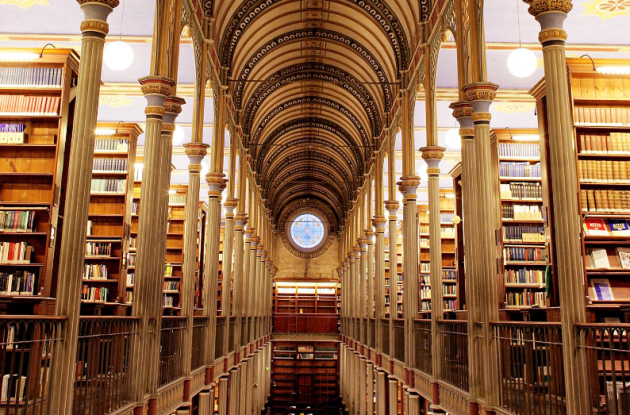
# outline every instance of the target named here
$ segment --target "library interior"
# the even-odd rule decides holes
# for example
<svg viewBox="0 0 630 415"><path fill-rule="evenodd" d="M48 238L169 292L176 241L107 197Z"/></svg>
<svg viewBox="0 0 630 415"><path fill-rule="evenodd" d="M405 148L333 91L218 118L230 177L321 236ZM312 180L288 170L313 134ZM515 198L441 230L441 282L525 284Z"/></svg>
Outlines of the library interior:
<svg viewBox="0 0 630 415"><path fill-rule="evenodd" d="M630 415L630 0L0 0L0 415Z"/></svg>

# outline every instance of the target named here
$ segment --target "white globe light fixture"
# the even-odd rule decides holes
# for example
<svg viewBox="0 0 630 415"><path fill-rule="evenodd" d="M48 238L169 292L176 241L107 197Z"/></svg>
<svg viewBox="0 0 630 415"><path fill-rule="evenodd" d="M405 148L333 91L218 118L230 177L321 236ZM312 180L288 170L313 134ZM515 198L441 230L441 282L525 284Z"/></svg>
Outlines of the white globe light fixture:
<svg viewBox="0 0 630 415"><path fill-rule="evenodd" d="M452 128L447 131L446 136L446 143L448 147L456 150L460 150L462 146L461 139L458 128Z"/></svg>
<svg viewBox="0 0 630 415"><path fill-rule="evenodd" d="M178 125L176 125L173 135L173 146L177 146L182 144L184 140L184 131L182 127Z"/></svg>
<svg viewBox="0 0 630 415"><path fill-rule="evenodd" d="M104 61L109 68L116 71L122 71L128 69L131 65L134 58L134 54L133 50L129 44L120 40L110 43L108 43L104 51Z"/></svg>
<svg viewBox="0 0 630 415"><path fill-rule="evenodd" d="M508 57L507 64L509 70L515 77L524 78L531 76L534 72L537 66L537 59L534 53L529 49L520 47L512 51Z"/></svg>

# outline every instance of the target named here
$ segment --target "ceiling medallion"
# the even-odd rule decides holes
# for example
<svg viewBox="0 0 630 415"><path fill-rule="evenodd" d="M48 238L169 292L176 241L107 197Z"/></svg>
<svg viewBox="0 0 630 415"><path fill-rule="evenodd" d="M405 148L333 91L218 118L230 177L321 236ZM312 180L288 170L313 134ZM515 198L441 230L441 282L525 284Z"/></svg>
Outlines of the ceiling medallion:
<svg viewBox="0 0 630 415"><path fill-rule="evenodd" d="M115 108L123 106L131 106L132 100L125 96L100 96L99 100L99 104L106 105Z"/></svg>
<svg viewBox="0 0 630 415"><path fill-rule="evenodd" d="M618 16L630 16L630 0L595 0L588 3L581 4L586 8L584 15L592 15L599 16L603 21Z"/></svg>
<svg viewBox="0 0 630 415"><path fill-rule="evenodd" d="M496 112L502 112L510 114L525 112L529 112L534 109L535 105L534 103L524 103L506 102L501 103L495 103L493 106L493 110Z"/></svg>
<svg viewBox="0 0 630 415"><path fill-rule="evenodd" d="M24 9L28 9L32 6L36 5L49 6L48 0L0 0L0 5L5 4L10 5L14 5Z"/></svg>

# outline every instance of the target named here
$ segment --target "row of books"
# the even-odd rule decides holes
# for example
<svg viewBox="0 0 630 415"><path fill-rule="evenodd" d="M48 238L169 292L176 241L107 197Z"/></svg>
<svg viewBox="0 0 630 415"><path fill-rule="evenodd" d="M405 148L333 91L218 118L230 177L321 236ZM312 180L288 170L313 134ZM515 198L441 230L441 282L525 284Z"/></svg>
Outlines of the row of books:
<svg viewBox="0 0 630 415"><path fill-rule="evenodd" d="M617 247L613 249L597 248L588 249L587 251L588 269L630 269L630 248L626 247Z"/></svg>
<svg viewBox="0 0 630 415"><path fill-rule="evenodd" d="M143 168L138 168L134 169L134 181L141 181L142 179Z"/></svg>
<svg viewBox="0 0 630 415"><path fill-rule="evenodd" d="M163 306L166 307L175 307L175 299L173 296L169 295L164 295L163 300Z"/></svg>
<svg viewBox="0 0 630 415"><path fill-rule="evenodd" d="M421 285L430 285L430 275L427 274L423 274L420 279Z"/></svg>
<svg viewBox="0 0 630 415"><path fill-rule="evenodd" d="M126 278L126 285L129 287L131 287L135 285L135 273L133 272L128 272Z"/></svg>
<svg viewBox="0 0 630 415"><path fill-rule="evenodd" d="M164 281L163 284L163 290L166 291L179 291L180 289L180 282L174 281Z"/></svg>
<svg viewBox="0 0 630 415"><path fill-rule="evenodd" d="M455 281L457 276L457 271L453 270L442 270L442 279L445 280L450 280Z"/></svg>
<svg viewBox="0 0 630 415"><path fill-rule="evenodd" d="M14 95L0 95L0 113L4 113L18 115L57 115L61 98L54 96L36 96Z"/></svg>
<svg viewBox="0 0 630 415"><path fill-rule="evenodd" d="M545 284L545 271L538 269L530 269L523 268L519 269L505 269L505 280L506 284L537 284L540 288L544 288Z"/></svg>
<svg viewBox="0 0 630 415"><path fill-rule="evenodd" d="M36 211L20 210L0 210L0 232L34 232L35 220L34 222Z"/></svg>
<svg viewBox="0 0 630 415"><path fill-rule="evenodd" d="M126 297L125 302L128 304L132 304L133 302L133 293L132 291L128 291L126 294Z"/></svg>
<svg viewBox="0 0 630 415"><path fill-rule="evenodd" d="M541 163L532 164L528 163L512 162L507 162L501 161L500 166L499 173L501 177L521 177L540 178L542 173L541 167Z"/></svg>
<svg viewBox="0 0 630 415"><path fill-rule="evenodd" d="M502 220L516 220L537 221L542 220L542 213L539 205L521 205L512 204L508 205L502 205Z"/></svg>
<svg viewBox="0 0 630 415"><path fill-rule="evenodd" d="M619 236L630 236L630 227L628 221L625 219L607 219L607 220L595 218L586 218L583 223L584 232L586 236L610 236L614 237Z"/></svg>
<svg viewBox="0 0 630 415"><path fill-rule="evenodd" d="M581 182L610 183L629 183L630 175L630 161L602 160L578 160L578 176Z"/></svg>
<svg viewBox="0 0 630 415"><path fill-rule="evenodd" d="M126 179L92 179L91 188L91 193L126 193Z"/></svg>
<svg viewBox="0 0 630 415"><path fill-rule="evenodd" d="M8 403L14 400L20 402L24 402L25 393L25 389L27 382L27 377L19 375L13 374L5 374L2 378L2 385L0 391L0 398L4 405L14 405Z"/></svg>
<svg viewBox="0 0 630 415"><path fill-rule="evenodd" d="M443 310L447 311L450 310L457 310L458 306L458 300L456 299L446 299L444 300L443 301Z"/></svg>
<svg viewBox="0 0 630 415"><path fill-rule="evenodd" d="M133 215L137 215L139 212L139 204L137 202L133 202L131 211Z"/></svg>
<svg viewBox="0 0 630 415"><path fill-rule="evenodd" d="M93 163L93 171L98 172L112 172L123 173L127 171L127 167L128 161L126 158L94 158Z"/></svg>
<svg viewBox="0 0 630 415"><path fill-rule="evenodd" d="M505 299L505 305L509 307L522 307L526 306L531 307L545 307L545 292L539 291L533 291L530 289L525 289L521 292L507 292Z"/></svg>
<svg viewBox="0 0 630 415"><path fill-rule="evenodd" d="M112 242L86 242L86 246L85 253L86 256L95 256L112 257Z"/></svg>
<svg viewBox="0 0 630 415"><path fill-rule="evenodd" d="M0 245L0 263L7 264L11 264L30 263L31 261L32 254L34 250L33 246L25 242L2 242Z"/></svg>
<svg viewBox="0 0 630 415"><path fill-rule="evenodd" d="M185 204L186 200L186 195L182 194L170 194L169 197L169 204Z"/></svg>
<svg viewBox="0 0 630 415"><path fill-rule="evenodd" d="M507 246L509 247L504 247L503 251L504 259L507 261L530 262L545 262L547 258L546 248L539 248L511 247Z"/></svg>
<svg viewBox="0 0 630 415"><path fill-rule="evenodd" d="M423 273L429 273L430 271L430 263L428 262L421 262L420 267L420 271Z"/></svg>
<svg viewBox="0 0 630 415"><path fill-rule="evenodd" d="M630 154L630 133L612 132L608 135L593 135L583 134L579 135L580 151L581 154Z"/></svg>
<svg viewBox="0 0 630 415"><path fill-rule="evenodd" d="M455 198L442 197L441 196L439 206L440 204L440 210L454 210L455 208Z"/></svg>
<svg viewBox="0 0 630 415"><path fill-rule="evenodd" d="M525 199L536 199L534 200L542 199L542 188L540 183L513 183L504 183L500 184L500 198L503 199L524 200Z"/></svg>
<svg viewBox="0 0 630 415"><path fill-rule="evenodd" d="M0 85L7 87L22 87L26 86L39 87L60 87L62 83L63 68L59 68L41 67L43 68L31 67L2 67L0 70Z"/></svg>
<svg viewBox="0 0 630 415"><path fill-rule="evenodd" d="M89 280L94 279L108 279L108 270L106 265L102 264L84 264L84 272L83 279Z"/></svg>
<svg viewBox="0 0 630 415"><path fill-rule="evenodd" d="M440 223L445 224L451 224L454 216L454 213L440 213Z"/></svg>
<svg viewBox="0 0 630 415"><path fill-rule="evenodd" d="M37 274L26 271L17 271L15 272L0 272L0 295L34 295L36 288Z"/></svg>
<svg viewBox="0 0 630 415"><path fill-rule="evenodd" d="M130 267L135 267L136 265L136 261L137 257L136 253L129 253L127 256L127 266Z"/></svg>
<svg viewBox="0 0 630 415"><path fill-rule="evenodd" d="M456 285L449 284L447 285L443 285L443 295L456 295Z"/></svg>
<svg viewBox="0 0 630 415"><path fill-rule="evenodd" d="M94 151L106 151L125 152L129 150L129 139L104 138L100 138L95 140Z"/></svg>
<svg viewBox="0 0 630 415"><path fill-rule="evenodd" d="M173 266L168 264L165 267L165 276L168 277L172 277L173 275Z"/></svg>
<svg viewBox="0 0 630 415"><path fill-rule="evenodd" d="M499 143L498 146L499 157L511 157L534 158L540 158L540 150L538 144L527 144L505 143Z"/></svg>
<svg viewBox="0 0 630 415"><path fill-rule="evenodd" d="M505 225L502 230L503 234L503 242L537 242L544 243L545 241L544 227L542 226L507 225Z"/></svg>
<svg viewBox="0 0 630 415"><path fill-rule="evenodd" d="M629 125L630 115L630 106L620 106L612 107L607 105L597 106L590 106L576 105L574 108L575 125L591 125L614 126L624 126Z"/></svg>
<svg viewBox="0 0 630 415"><path fill-rule="evenodd" d="M582 212L600 212L623 213L630 212L630 191L604 190L587 190L581 189L580 191L581 205Z"/></svg>
<svg viewBox="0 0 630 415"><path fill-rule="evenodd" d="M104 287L89 287L84 284L82 291L81 300L85 301L100 302L107 302L109 294L109 289Z"/></svg>
<svg viewBox="0 0 630 415"><path fill-rule="evenodd" d="M20 144L24 143L24 132L26 128L25 124L13 123L0 123L0 144Z"/></svg>
<svg viewBox="0 0 630 415"><path fill-rule="evenodd" d="M420 289L420 296L421 300L430 300L431 298L431 290L430 286L425 286Z"/></svg>

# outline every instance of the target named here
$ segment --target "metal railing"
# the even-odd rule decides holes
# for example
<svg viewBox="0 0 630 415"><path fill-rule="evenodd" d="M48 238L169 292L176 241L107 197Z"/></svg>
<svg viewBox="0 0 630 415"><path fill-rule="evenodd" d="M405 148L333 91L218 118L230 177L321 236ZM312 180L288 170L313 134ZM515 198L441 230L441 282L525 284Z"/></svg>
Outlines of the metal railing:
<svg viewBox="0 0 630 415"><path fill-rule="evenodd" d="M215 342L215 349L214 358L215 360L221 358L224 354L224 346L226 331L229 328L226 324L226 316L218 316L216 322L216 335L214 340Z"/></svg>
<svg viewBox="0 0 630 415"><path fill-rule="evenodd" d="M57 346L62 340L62 332L65 328L65 318L56 317L8 316L0 316L0 368L2 376L2 400L0 404L0 413L7 414L34 415L43 415L52 414L49 397L49 384L54 367L53 355Z"/></svg>
<svg viewBox="0 0 630 415"><path fill-rule="evenodd" d="M414 325L415 347L415 367L422 372L428 375L432 375L432 345L431 324L431 320L423 319L425 320L415 320Z"/></svg>
<svg viewBox="0 0 630 415"><path fill-rule="evenodd" d="M441 338L441 345L443 352L443 356L441 360L440 379L464 391L468 391L469 383L468 335L467 330L467 321L445 320L438 320L437 327L438 334Z"/></svg>
<svg viewBox="0 0 630 415"><path fill-rule="evenodd" d="M209 319L208 317L196 316L193 319L192 348L191 365L191 369L194 370L204 366L204 350L206 347L206 341L207 327Z"/></svg>
<svg viewBox="0 0 630 415"><path fill-rule="evenodd" d="M381 319L383 338L383 348L382 353L388 356L390 355L390 323L389 319Z"/></svg>
<svg viewBox="0 0 630 415"><path fill-rule="evenodd" d="M404 323L404 319L394 319L393 322L394 346L394 350L392 352L392 357L404 363L405 355L405 350Z"/></svg>
<svg viewBox="0 0 630 415"><path fill-rule="evenodd" d="M75 399L73 410L73 415L106 414L120 408L129 403L128 391L130 390L129 377L130 357L132 353L134 338L138 333L139 317L131 317L85 316L80 318L76 364L76 374L74 395Z"/></svg>
<svg viewBox="0 0 630 415"><path fill-rule="evenodd" d="M498 342L501 384L501 406L515 415L528 415L532 414L549 415L558 415L566 413L562 347L562 333L560 323L499 322L501 323L492 323L494 339Z"/></svg>
<svg viewBox="0 0 630 415"><path fill-rule="evenodd" d="M183 367L182 363L183 355L183 338L185 331L187 321L187 317L171 316L162 316L161 340L158 387L161 387L174 381L183 376Z"/></svg>
<svg viewBox="0 0 630 415"><path fill-rule="evenodd" d="M595 414L618 415L630 414L630 324L577 324L578 346L583 353L586 360L586 371L585 376L589 384L589 397L592 408L591 413Z"/></svg>

